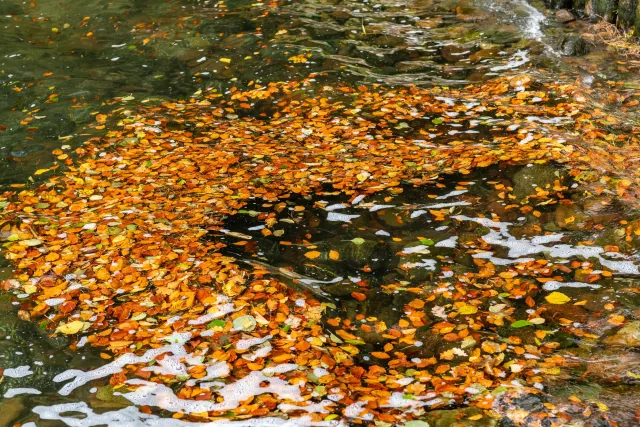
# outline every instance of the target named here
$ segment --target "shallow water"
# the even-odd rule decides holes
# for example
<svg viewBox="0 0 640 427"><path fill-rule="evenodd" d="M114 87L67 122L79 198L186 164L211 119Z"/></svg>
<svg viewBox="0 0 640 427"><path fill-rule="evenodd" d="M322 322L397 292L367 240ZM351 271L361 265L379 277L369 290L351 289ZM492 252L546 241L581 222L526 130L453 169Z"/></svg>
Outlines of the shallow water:
<svg viewBox="0 0 640 427"><path fill-rule="evenodd" d="M542 82L581 83L589 105L613 114L621 125L638 119L634 110L619 111L620 99L634 97L638 64L596 47L587 57L562 57L557 46L570 30L560 26L537 2L432 0L398 1L299 1L274 3L187 1L122 1L42 1L31 4L7 1L0 4L0 185L9 190L31 187L56 173L54 148L67 152L110 128L96 121L97 114L126 113L141 103L150 107L164 100L185 99L201 92L227 94L232 87L247 89L253 81L263 84L300 79L324 71L306 97L339 83L460 87L526 71ZM498 322L480 331L513 352L535 359L544 358L527 326L544 324L561 345L553 350L571 362L561 375L540 373L529 385L547 392L546 402L564 406L574 395L600 409L607 406L620 425L633 425L638 409L637 384L640 373L636 343L621 343L616 322L606 322L603 312L638 319L638 238L620 222L635 223L637 212L611 195L597 195L557 165L525 165L479 169L470 174L439 177L417 188L407 183L399 190L351 197L331 190L274 204L255 199L205 237L228 243L223 253L326 302L326 316L397 326L414 297L414 288L436 297L429 301L427 326L445 321L452 307L447 299L460 279L474 284L467 297L494 316L539 322L512 328ZM307 412L329 413L341 404L345 417L320 421L302 417L234 420L239 402L268 391L293 403L302 400L298 387L277 376L295 369L287 365L256 371L234 383L215 382L225 367L208 364L211 376L197 381L202 387L213 387L225 400L185 403L164 385L145 383L133 393L113 394L107 376L126 363L149 363L149 369L184 375L190 355L181 344L188 338L177 335L160 351L129 359L105 360L88 346L71 351L65 339L47 337L45 321L35 325L16 318L29 295L4 295L0 325L4 338L0 352L2 406L0 425L47 426L166 426L207 425L170 418L177 412L229 411L230 420L211 425L345 425L358 419L359 406L339 403L343 396L322 395ZM436 122L430 117L398 125L398 134L414 137L423 120L437 127L438 135L424 144L464 137L486 139L515 132L504 119L487 114L481 121ZM416 339L402 350L411 358L420 360L451 351L453 363L477 343L468 338L461 349L425 330L416 331ZM536 311L512 294L515 285L482 280L493 276L508 278L515 272L539 280ZM375 362L371 353L382 351L389 337L363 332L354 339L362 349L355 359L365 367ZM424 406L464 407L464 402L421 401L400 394L390 403L401 409ZM518 200L537 194L536 186L549 193L531 211L513 207L505 191ZM560 134L573 117L527 116ZM578 304L560 310L544 298L558 290ZM244 343L255 358L272 350L269 341ZM270 105L258 104L246 113L258 117L273 113ZM277 233L264 234L266 217L275 219ZM605 334L610 345L592 339ZM0 271L3 279L11 274L8 266ZM160 353L171 355L152 365ZM333 341L335 328L325 325ZM444 98L453 106L462 101ZM224 313L225 299L217 302ZM281 405L282 412L297 411Z"/></svg>

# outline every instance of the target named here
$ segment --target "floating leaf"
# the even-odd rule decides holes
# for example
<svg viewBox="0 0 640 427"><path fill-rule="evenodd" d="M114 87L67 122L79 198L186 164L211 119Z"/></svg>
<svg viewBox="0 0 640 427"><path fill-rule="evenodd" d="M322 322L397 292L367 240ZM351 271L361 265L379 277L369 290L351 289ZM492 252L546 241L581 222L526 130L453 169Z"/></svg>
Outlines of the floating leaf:
<svg viewBox="0 0 640 427"><path fill-rule="evenodd" d="M73 334L77 333L83 329L85 324L81 321L76 320L65 324L60 326L55 331L60 332L66 334Z"/></svg>
<svg viewBox="0 0 640 427"><path fill-rule="evenodd" d="M329 258L332 260L338 260L340 257L340 253L334 250L330 250L329 254Z"/></svg>
<svg viewBox="0 0 640 427"><path fill-rule="evenodd" d="M362 238L358 237L353 239L352 238L351 242L357 245L361 245L366 241Z"/></svg>
<svg viewBox="0 0 640 427"><path fill-rule="evenodd" d="M469 304L464 304L463 306L458 309L459 313L463 315L468 315L476 313L479 309L477 307Z"/></svg>
<svg viewBox="0 0 640 427"><path fill-rule="evenodd" d="M207 324L207 328L222 327L224 327L226 324L225 320L217 319L212 321Z"/></svg>
<svg viewBox="0 0 640 427"><path fill-rule="evenodd" d="M363 301L366 300L366 295L362 293L358 292L352 292L351 295L354 298L359 301Z"/></svg>
<svg viewBox="0 0 640 427"><path fill-rule="evenodd" d="M249 315L245 315L237 318L233 320L233 326L235 330L241 330L247 332L249 332L256 328L257 323L256 320L253 316Z"/></svg>
<svg viewBox="0 0 640 427"><path fill-rule="evenodd" d="M305 257L309 259L315 259L317 258L322 254L318 251L309 251L304 254Z"/></svg>
<svg viewBox="0 0 640 427"><path fill-rule="evenodd" d="M388 354L384 352L371 352L371 355L379 359L388 359L390 358L389 354Z"/></svg>
<svg viewBox="0 0 640 427"><path fill-rule="evenodd" d="M564 304L570 301L572 299L571 298L564 294L560 292L552 292L552 293L548 295L545 297L546 301L552 304Z"/></svg>
<svg viewBox="0 0 640 427"><path fill-rule="evenodd" d="M38 239L29 239L21 241L21 243L27 246L38 246L42 244L42 241Z"/></svg>
<svg viewBox="0 0 640 427"><path fill-rule="evenodd" d="M518 320L510 324L510 326L513 328L520 328L533 325L534 324L526 320Z"/></svg>

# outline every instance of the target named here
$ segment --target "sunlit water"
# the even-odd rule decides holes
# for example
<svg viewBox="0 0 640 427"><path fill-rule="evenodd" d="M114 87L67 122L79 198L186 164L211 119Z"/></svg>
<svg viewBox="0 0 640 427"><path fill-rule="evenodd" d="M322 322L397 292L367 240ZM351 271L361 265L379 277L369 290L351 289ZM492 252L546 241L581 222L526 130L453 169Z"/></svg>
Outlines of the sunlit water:
<svg viewBox="0 0 640 427"><path fill-rule="evenodd" d="M555 50L564 32L537 7L523 1L343 1L294 1L275 5L247 2L182 1L43 1L33 4L7 1L0 3L0 123L1 185L7 188L43 178L34 172L52 166L52 149L73 147L104 131L95 125L95 115L169 99L183 99L200 90L213 87L222 94L232 87L245 87L253 80L264 83L302 78L313 72L327 71L326 85L340 82L460 86L526 70L545 80L583 81L595 87L612 78L632 83L634 70L616 68L603 51L587 60L561 58ZM420 188L405 187L403 193L353 198L329 192L275 206L256 200L228 221L223 231L211 234L229 244L225 252L253 268L262 269L330 304L331 315L351 318L360 313L395 325L407 300L403 290L416 283L434 282L433 292L445 292L455 279L477 271L483 262L491 262L500 273L515 264L544 260L552 265L587 260L585 280L545 281L542 292L559 290L573 298L587 300L588 309L577 314L596 332L605 327L590 317L615 295L629 312L637 312L638 303L633 282L639 271L635 247L625 253L611 252L608 247L620 243L619 221L635 219L628 209L611 198L587 199L579 182L566 178L562 194L578 203L578 213L566 212L556 203L539 207L539 215L510 210L500 194L506 186L526 193L526 166L444 178ZM182 344L190 337L177 334L164 347L106 362L87 346L71 352L65 339L51 338L37 326L17 320L16 310L26 296L4 296L2 304L0 366L3 370L1 425L90 427L102 425L143 426L232 425L245 426L346 425L347 420L314 421L304 416L193 424L170 417L174 412L232 411L248 398L267 392L301 405L281 404L282 412L330 413L342 398L337 395L304 407L298 387L277 376L298 369L293 363L257 371L231 384L219 381L229 369L224 362L206 365L207 376L190 382L216 390L223 402L185 401L164 385L142 382L135 392L117 394L106 391L109 377L127 363L146 363L148 371L183 375L190 365L201 364L203 355L188 353ZM580 343L568 335L562 346L575 361L573 377L539 386L557 399L582 393L611 407L623 424L631 421L637 406L638 356L631 350L618 354L597 345ZM425 340L405 351L417 359L449 350L446 343ZM260 341L240 340L234 345L250 351L242 357L265 357L272 349L268 338ZM274 213L281 227L278 236L263 236L261 214ZM363 365L371 362L369 354L385 344L379 337L362 337L366 344L358 359ZM403 401L400 396L389 404L402 409L435 405L442 401ZM624 363L625 368L609 376L603 362ZM605 267L615 275L596 282L588 279ZM499 296L491 301L498 311L508 308L509 300ZM304 257L310 241L321 255L313 260ZM345 297L354 292L367 294L366 304ZM431 210L448 210L445 221L434 220ZM360 412L356 403L343 410L355 420ZM551 313L547 321L555 325L562 313ZM227 310L223 296L218 300L221 314ZM605 227L572 226L574 221ZM152 415L140 410L144 404L154 409ZM455 128L448 135L476 130ZM339 253L339 263L330 258L332 249ZM160 363L152 364L160 354L166 355ZM397 289L380 289L394 283ZM552 123L561 130L563 121Z"/></svg>

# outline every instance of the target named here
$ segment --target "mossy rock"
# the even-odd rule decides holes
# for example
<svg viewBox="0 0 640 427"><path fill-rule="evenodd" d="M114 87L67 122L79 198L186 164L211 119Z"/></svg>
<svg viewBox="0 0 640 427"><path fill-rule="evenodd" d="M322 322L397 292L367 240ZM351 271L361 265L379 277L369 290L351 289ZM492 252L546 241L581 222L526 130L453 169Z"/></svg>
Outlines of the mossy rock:
<svg viewBox="0 0 640 427"><path fill-rule="evenodd" d="M536 194L536 187L547 191L552 189L556 180L562 184L567 179L567 174L566 170L554 166L550 164L536 164L528 167L524 167L514 175L513 195L516 196L517 200L521 201L528 197Z"/></svg>
<svg viewBox="0 0 640 427"><path fill-rule="evenodd" d="M424 419L429 425L431 427L457 427L470 426L477 427L493 427L499 425L499 419L491 418L481 409L471 407L469 408L464 408L441 410L430 411ZM475 419L479 415L483 417L479 419Z"/></svg>

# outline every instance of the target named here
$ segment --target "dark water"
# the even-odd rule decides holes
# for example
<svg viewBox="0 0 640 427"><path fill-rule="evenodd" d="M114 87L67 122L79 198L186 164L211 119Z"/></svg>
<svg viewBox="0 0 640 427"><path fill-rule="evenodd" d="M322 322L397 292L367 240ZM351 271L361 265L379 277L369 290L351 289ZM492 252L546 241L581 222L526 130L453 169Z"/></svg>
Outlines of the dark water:
<svg viewBox="0 0 640 427"><path fill-rule="evenodd" d="M558 24L536 2L431 0L403 1L296 1L271 3L194 1L112 1L0 2L0 185L6 189L29 187L56 172L34 173L54 166L53 149L67 150L103 133L94 116L174 99L186 99L201 90L215 90L222 94L234 87L245 88L252 84L301 79L316 71L323 85L370 83L386 85L463 86L526 70L542 81L581 82L586 92L618 81L614 94L630 94L636 89L637 63L618 63L616 54L594 46L588 57L561 56L559 45L573 31ZM633 221L636 213L611 197L587 197L583 188L555 166L528 165L477 171L471 175L446 177L420 188L407 187L400 193L384 193L359 200L328 192L272 205L256 200L225 223L227 232L213 236L229 243L225 253L264 270L331 303L331 314L350 318L362 313L394 325L408 299L402 291L418 283L434 283L433 290L441 289L458 277L479 273L478 259L493 261L499 273L525 258L557 264L588 260L590 272L607 268L619 274L593 283L586 277L561 276L575 287L562 287L562 293L587 302L572 315L600 335L607 326L596 320L610 298L618 301L627 315L638 317L636 235L628 242L619 221ZM20 321L16 314L20 299L4 294L0 308L0 370L27 367L2 378L0 425L19 423L30 426L175 425L145 418L120 397L99 392L105 381L89 382L66 397L52 378L70 367L87 371L106 363L90 349L72 352L63 339L48 337L39 326ZM635 344L615 352L603 344L568 336L558 339L575 363L566 377L543 384L554 403L572 395L607 406L622 425L634 425L640 368ZM536 186L551 184L561 176L563 197L577 202L571 211L556 202L538 207L538 215L506 209L501 186L512 187L517 197L524 197ZM425 334L422 345L407 350L408 355L427 357L449 350L448 343L433 340ZM38 417L31 408L85 401L97 413L120 410L117 414L100 418L85 407L74 406ZM516 317L525 318L528 308L500 295L483 300L486 305L515 309ZM385 345L379 336L362 336L366 350L359 355L361 364L369 363L368 353ZM276 218L278 235L262 235L264 216ZM616 115L615 106L593 94L589 102ZM545 319L553 330L564 314L551 311ZM449 209L446 220L435 220L428 210ZM611 245L627 245L625 254L611 253L604 248ZM367 295L365 304L346 297L355 291ZM591 252L585 253L577 243L594 240ZM498 229L485 223L493 214L501 219ZM514 331L495 330L496 337L513 335ZM3 264L2 278L10 277L10 268ZM11 389L32 389L14 397ZM320 253L312 259L304 255L312 249ZM630 112L619 119L636 120Z"/></svg>

